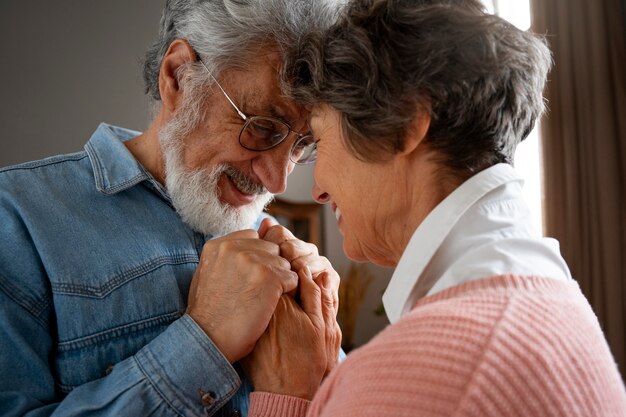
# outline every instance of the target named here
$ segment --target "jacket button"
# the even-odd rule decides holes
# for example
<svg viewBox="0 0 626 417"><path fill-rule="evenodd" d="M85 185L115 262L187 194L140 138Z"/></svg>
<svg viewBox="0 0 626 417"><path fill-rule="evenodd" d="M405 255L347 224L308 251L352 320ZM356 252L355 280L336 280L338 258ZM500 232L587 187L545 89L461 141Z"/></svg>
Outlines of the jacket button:
<svg viewBox="0 0 626 417"><path fill-rule="evenodd" d="M113 367L115 367L111 364L109 364L106 368L104 372L104 375L107 376L113 371Z"/></svg>
<svg viewBox="0 0 626 417"><path fill-rule="evenodd" d="M215 394L212 392L201 392L201 401L203 406L207 407L213 405L215 401Z"/></svg>
<svg viewBox="0 0 626 417"><path fill-rule="evenodd" d="M231 414L231 417L241 417L241 412L238 410L233 410Z"/></svg>

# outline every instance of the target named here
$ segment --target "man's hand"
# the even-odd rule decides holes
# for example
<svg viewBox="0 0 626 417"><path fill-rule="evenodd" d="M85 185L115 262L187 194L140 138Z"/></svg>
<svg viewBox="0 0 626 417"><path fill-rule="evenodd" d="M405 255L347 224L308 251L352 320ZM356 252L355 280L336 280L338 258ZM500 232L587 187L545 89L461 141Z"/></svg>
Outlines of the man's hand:
<svg viewBox="0 0 626 417"><path fill-rule="evenodd" d="M298 284L298 276L291 268L290 262L280 256L280 247L272 242L260 239L256 231L244 230L207 242L204 246L198 266L192 280L188 303L187 312L205 332L230 362L234 363L251 352L256 342L265 330L281 296L285 293L295 290Z"/></svg>
<svg viewBox="0 0 626 417"><path fill-rule="evenodd" d="M340 281L339 274L335 271L327 258L319 255L318 249L315 245L298 239L286 228L276 224L270 219L264 219L259 228L259 238L279 245L281 256L290 262L292 271L302 271L305 266L310 270L314 281L322 292L322 311L325 324L327 357L327 363L326 374L336 367L341 346L341 331L336 319L338 308L338 290Z"/></svg>

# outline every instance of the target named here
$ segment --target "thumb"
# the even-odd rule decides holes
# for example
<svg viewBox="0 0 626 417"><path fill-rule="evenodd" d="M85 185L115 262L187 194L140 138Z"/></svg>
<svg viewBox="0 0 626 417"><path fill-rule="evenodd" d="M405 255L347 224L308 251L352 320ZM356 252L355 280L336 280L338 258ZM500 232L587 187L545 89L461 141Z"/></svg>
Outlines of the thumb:
<svg viewBox="0 0 626 417"><path fill-rule="evenodd" d="M260 225L258 230L258 234L260 239L264 239L265 235L270 228L275 225L279 224L276 220L270 217L263 219Z"/></svg>
<svg viewBox="0 0 626 417"><path fill-rule="evenodd" d="M299 285L301 305L303 310L307 315L316 328L323 328L324 322L322 310L322 295L319 286L313 281L311 273L308 266L304 266L298 273L299 277Z"/></svg>

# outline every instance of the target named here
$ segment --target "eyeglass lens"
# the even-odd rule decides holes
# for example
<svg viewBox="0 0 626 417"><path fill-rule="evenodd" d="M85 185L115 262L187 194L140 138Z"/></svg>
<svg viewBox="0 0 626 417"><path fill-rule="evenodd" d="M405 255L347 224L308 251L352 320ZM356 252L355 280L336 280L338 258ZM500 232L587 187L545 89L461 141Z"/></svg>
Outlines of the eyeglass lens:
<svg viewBox="0 0 626 417"><path fill-rule="evenodd" d="M253 116L248 119L241 132L239 139L241 146L249 150L262 151L270 149L276 146L280 143L288 136L291 131L288 125L278 120L259 116ZM306 135L298 138L291 151L290 158L294 163L301 164L311 163L315 160L316 154L316 143L311 135Z"/></svg>
<svg viewBox="0 0 626 417"><path fill-rule="evenodd" d="M276 120L256 116L249 118L240 135L240 141L243 146L249 149L261 151L269 149L275 146L279 143L289 134L290 130L288 126Z"/></svg>
<svg viewBox="0 0 626 417"><path fill-rule="evenodd" d="M301 137L300 137L293 147L291 151L291 159L294 163L301 164L307 164L311 163L315 161L317 157L317 143L311 135L306 135Z"/></svg>

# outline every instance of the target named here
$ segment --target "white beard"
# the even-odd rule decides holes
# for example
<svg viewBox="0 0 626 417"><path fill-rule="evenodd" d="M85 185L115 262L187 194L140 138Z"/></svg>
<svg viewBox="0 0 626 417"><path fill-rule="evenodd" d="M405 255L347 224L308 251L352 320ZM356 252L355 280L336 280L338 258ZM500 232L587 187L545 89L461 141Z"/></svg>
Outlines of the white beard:
<svg viewBox="0 0 626 417"><path fill-rule="evenodd" d="M213 236L221 236L239 230L250 228L268 203L274 198L264 187L254 183L242 173L227 164L220 164L211 170L205 169L193 171L187 170L184 164L182 154L183 145L181 140L189 130L189 121L184 114L178 114L158 133L165 163L165 185L174 207L184 222L197 232ZM233 207L221 201L218 186L218 182L222 175L227 175L239 189L250 194L256 194L256 198L252 203L239 207Z"/></svg>

